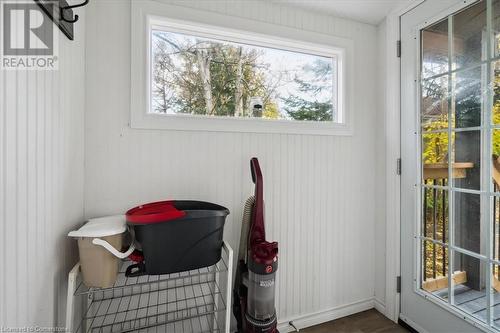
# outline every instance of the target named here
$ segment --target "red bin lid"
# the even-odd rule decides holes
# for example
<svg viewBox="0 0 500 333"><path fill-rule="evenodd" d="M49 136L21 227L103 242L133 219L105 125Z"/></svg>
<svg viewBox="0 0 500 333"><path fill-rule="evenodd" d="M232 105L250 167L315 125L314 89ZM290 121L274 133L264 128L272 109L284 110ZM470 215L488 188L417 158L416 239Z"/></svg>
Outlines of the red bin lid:
<svg viewBox="0 0 500 333"><path fill-rule="evenodd" d="M127 222L135 224L149 224L163 222L180 218L185 216L187 214L183 211L177 209L174 205L174 201L161 201L146 204L135 207L127 211L126 216Z"/></svg>

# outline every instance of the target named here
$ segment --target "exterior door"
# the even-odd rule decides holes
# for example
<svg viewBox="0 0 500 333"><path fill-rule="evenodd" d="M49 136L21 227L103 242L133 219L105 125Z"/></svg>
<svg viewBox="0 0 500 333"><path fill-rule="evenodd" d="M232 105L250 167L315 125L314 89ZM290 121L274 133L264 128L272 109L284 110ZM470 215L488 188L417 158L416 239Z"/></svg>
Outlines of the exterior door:
<svg viewBox="0 0 500 333"><path fill-rule="evenodd" d="M402 47L401 70L401 150L402 164L401 197L401 300L400 318L418 330L430 332L474 332L479 329L500 333L499 217L500 151L500 0L467 1L445 0L427 0L401 17L401 39Z"/></svg>

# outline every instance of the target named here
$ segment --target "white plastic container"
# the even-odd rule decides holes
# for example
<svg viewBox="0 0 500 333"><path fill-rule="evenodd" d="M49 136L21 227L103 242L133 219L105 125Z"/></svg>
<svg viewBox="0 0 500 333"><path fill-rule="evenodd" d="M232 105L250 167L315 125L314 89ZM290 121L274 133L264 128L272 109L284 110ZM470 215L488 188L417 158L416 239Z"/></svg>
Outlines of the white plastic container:
<svg viewBox="0 0 500 333"><path fill-rule="evenodd" d="M120 263L120 259L125 258L133 252L135 248L133 243L127 251L123 253L120 252L122 245L124 233L127 231L126 220L124 215L111 216L91 219L79 229L71 232L67 235L78 240L80 263L84 282L87 287L94 287L105 288L113 286L116 280Z"/></svg>

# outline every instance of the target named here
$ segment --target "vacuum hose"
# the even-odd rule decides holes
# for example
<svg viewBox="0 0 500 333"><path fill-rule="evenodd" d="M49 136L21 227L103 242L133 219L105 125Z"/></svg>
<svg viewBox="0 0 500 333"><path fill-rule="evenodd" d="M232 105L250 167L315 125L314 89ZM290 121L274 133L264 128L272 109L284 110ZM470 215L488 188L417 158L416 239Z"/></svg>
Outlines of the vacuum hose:
<svg viewBox="0 0 500 333"><path fill-rule="evenodd" d="M245 202L243 214L241 231L239 248L238 255L238 261L243 259L246 263L247 255L247 249L248 237L252 215L253 209L255 202L255 196L251 196Z"/></svg>

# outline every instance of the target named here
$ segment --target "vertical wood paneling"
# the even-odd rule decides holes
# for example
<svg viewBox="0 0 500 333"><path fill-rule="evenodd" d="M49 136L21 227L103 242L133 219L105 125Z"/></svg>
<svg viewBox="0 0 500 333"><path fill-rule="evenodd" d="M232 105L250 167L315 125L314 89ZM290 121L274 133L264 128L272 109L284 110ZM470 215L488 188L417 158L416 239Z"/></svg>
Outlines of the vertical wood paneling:
<svg viewBox="0 0 500 333"><path fill-rule="evenodd" d="M16 237L17 226L16 223L8 223L8 221L16 221L17 207L16 196L17 198L17 176L16 172L17 164L17 145L16 141L17 121L15 110L17 77L16 73L12 73L3 72L6 77L5 94L4 93L5 100L6 128L4 134L6 146L5 159L6 186L5 207L5 239L4 248L6 261L4 263L10 262L10 258L15 258L15 249L9 240ZM6 318L12 318L17 321L17 317L18 301L16 297L18 285L16 279L11 275L5 274L5 291L6 299L12 299L12 303L4 305L6 310Z"/></svg>
<svg viewBox="0 0 500 333"><path fill-rule="evenodd" d="M84 77L84 40L85 20L83 14L76 28L76 40L71 42L59 32L59 71L0 71L0 242L1 267L0 272L0 327L49 326L60 326L64 321L67 271L76 260L75 246L66 237L67 232L83 220L83 163Z"/></svg>
<svg viewBox="0 0 500 333"><path fill-rule="evenodd" d="M249 159L253 156L260 157L265 179L266 215L268 237L280 241L280 264L277 286L277 305L280 322L373 298L375 275L376 170L373 164L376 158L377 115L376 102L376 27L302 11L262 1L176 1L177 5L212 11L262 22L284 25L352 39L355 47L354 63L355 71L352 78L356 89L352 111L354 115L354 135L345 137L277 134L228 133L151 130L131 130L128 125L130 114L130 1L92 1L88 8L85 143L85 214L87 218L119 213L140 203L168 198L185 198L214 201L227 206L231 212L225 227L225 237L234 249L238 248L242 209L245 200L253 191L249 169Z"/></svg>

